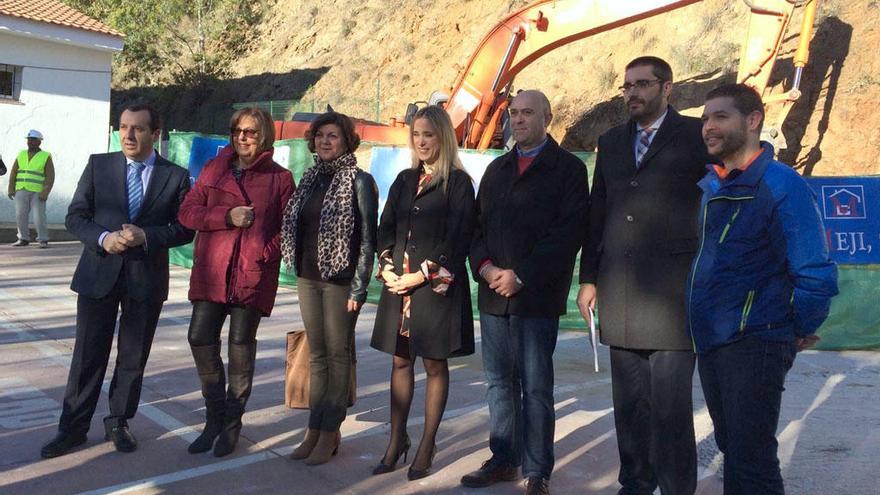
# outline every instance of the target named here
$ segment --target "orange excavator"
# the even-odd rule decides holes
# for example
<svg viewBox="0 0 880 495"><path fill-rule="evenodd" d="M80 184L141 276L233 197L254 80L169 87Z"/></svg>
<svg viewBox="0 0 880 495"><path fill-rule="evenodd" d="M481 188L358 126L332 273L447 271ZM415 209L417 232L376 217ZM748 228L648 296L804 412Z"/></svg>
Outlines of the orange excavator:
<svg viewBox="0 0 880 495"><path fill-rule="evenodd" d="M363 140L402 146L408 144L409 123L420 104L437 103L444 105L451 117L461 148L488 149L497 137L512 91L514 78L531 63L550 51L575 41L697 3L703 0L649 0L631 1L609 0L541 0L511 14L493 27L480 43L466 65L459 73L448 97L436 91L429 101L409 104L404 122L392 122L390 126L358 120L357 128ZM773 141L777 149L785 147L781 126L794 103L800 96L801 75L809 57L809 46L818 0L743 0L751 11L739 62L737 81L752 85L763 97L767 111L764 129L765 137ZM768 81L795 8L804 7L798 47L794 60L795 71L790 89L781 94L766 95ZM307 123L285 122L280 128L282 138L302 136Z"/></svg>

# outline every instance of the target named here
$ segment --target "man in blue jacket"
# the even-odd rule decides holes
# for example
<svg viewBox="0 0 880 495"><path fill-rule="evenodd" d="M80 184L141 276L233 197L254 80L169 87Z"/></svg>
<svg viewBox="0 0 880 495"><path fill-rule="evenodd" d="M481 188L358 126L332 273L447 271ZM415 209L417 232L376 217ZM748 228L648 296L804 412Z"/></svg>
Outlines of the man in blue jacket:
<svg viewBox="0 0 880 495"><path fill-rule="evenodd" d="M828 314L831 298L837 294L837 267L829 258L821 217L813 194L805 180L790 167L775 160L773 147L759 139L764 113L761 97L752 89L739 83L717 87L708 94L704 110L702 135L710 154L722 162L711 166L699 185L703 191L700 216L700 244L688 283L688 326L698 358L698 368L707 406L715 428L715 439L725 459L724 494L784 494L775 435L777 428L785 377L797 353L819 340L815 333Z"/></svg>

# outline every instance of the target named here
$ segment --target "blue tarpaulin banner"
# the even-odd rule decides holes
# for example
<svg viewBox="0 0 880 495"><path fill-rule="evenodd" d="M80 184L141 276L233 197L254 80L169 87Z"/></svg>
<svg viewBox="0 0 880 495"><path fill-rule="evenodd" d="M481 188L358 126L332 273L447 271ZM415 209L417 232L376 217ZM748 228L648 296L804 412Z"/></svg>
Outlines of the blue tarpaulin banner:
<svg viewBox="0 0 880 495"><path fill-rule="evenodd" d="M221 149L228 144L228 140L208 137L203 137L199 136L192 139L188 168L193 184L195 182L203 166L211 159L217 156Z"/></svg>
<svg viewBox="0 0 880 495"><path fill-rule="evenodd" d="M811 177L806 179L816 193L818 206L824 222L831 258L839 264L880 264L880 177Z"/></svg>
<svg viewBox="0 0 880 495"><path fill-rule="evenodd" d="M371 150L371 158L369 171L376 181L379 189L379 212L383 210L386 198L391 185L401 171L411 166L411 152L409 148L399 147L374 146ZM476 151L468 150L460 150L459 156L465 169L474 181L474 188L477 189L481 178L489 163L496 157L504 153L499 150Z"/></svg>

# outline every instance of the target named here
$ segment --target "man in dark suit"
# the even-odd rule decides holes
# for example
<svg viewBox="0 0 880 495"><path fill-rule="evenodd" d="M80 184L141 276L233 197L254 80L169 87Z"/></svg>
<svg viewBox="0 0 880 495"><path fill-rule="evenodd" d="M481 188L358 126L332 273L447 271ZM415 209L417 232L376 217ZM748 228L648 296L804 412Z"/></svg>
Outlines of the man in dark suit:
<svg viewBox="0 0 880 495"><path fill-rule="evenodd" d="M152 147L161 136L161 122L158 113L150 105L133 105L124 110L120 118L121 152L92 155L82 175L68 210L65 227L83 242L83 251L70 287L78 294L75 346L57 436L42 448L41 455L46 458L60 456L84 442L100 393L111 349L118 311L121 305L116 364L109 390L110 415L104 419L105 438L112 441L119 452L132 452L138 444L126 425L137 409L145 367L162 306L167 297L169 275L168 248L191 242L194 234L177 222L178 207L191 186L188 171L158 156Z"/></svg>
<svg viewBox="0 0 880 495"><path fill-rule="evenodd" d="M559 328L559 316L564 314L576 255L586 222L589 194L586 168L581 160L561 148L546 132L552 117L548 99L542 92L531 90L519 92L509 106L510 121L516 143L515 149L492 161L482 178L477 199L477 223L470 253L471 268L479 284L478 301L480 316L483 363L489 385L487 396L490 414L490 449L493 455L481 468L464 476L461 481L465 487L486 487L496 482L516 479L518 466L527 482L526 495L547 494L549 481L554 465L554 440L553 357Z"/></svg>
<svg viewBox="0 0 880 495"><path fill-rule="evenodd" d="M672 88L672 70L664 60L654 57L640 57L627 64L622 92L631 120L601 135L592 188L589 232L581 257L578 305L585 318L599 299L602 342L610 347L613 402L620 461L620 495L649 495L659 486L663 495L693 494L696 487L696 453L692 405L692 379L695 357L685 326L685 285L697 243L697 216L701 191L696 185L709 162L698 119L679 115L667 102Z"/></svg>

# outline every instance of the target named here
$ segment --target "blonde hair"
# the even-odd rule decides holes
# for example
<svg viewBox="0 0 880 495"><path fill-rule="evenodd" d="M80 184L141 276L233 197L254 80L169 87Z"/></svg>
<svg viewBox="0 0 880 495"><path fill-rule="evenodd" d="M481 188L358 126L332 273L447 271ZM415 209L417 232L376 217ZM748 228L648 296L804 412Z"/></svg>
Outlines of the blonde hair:
<svg viewBox="0 0 880 495"><path fill-rule="evenodd" d="M424 119L433 127L439 138L439 155L435 167L435 172L432 182L441 180L445 192L450 174L454 170L465 170L459 156L457 142L451 119L444 109L436 105L429 105L418 110L413 119L413 125L417 119ZM410 144L413 169L417 169L423 164L416 152L412 132L410 132Z"/></svg>

